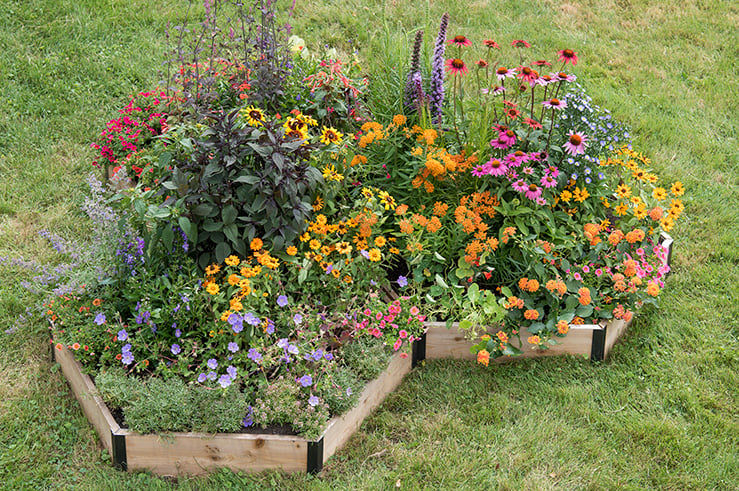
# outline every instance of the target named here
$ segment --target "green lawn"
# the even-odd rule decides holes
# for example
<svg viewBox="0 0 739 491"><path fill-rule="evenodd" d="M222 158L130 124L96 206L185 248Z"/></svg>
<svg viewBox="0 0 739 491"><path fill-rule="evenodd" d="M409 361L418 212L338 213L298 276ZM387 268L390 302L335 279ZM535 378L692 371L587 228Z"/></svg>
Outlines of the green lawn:
<svg viewBox="0 0 739 491"><path fill-rule="evenodd" d="M180 479L177 483L144 473L115 472L50 356L47 329L37 320L14 331L16 317L39 299L21 286L34 275L12 263L11 257L51 261L53 252L37 232L44 230L84 238L87 232L79 211L93 154L89 144L128 94L155 87L164 58L166 22L175 22L186 0L6 0L0 10L0 141L0 340L0 489L70 488L105 489L341 488L544 489L739 489L739 163L739 66L739 5L730 0L651 2L646 0L417 2L311 0L297 3L293 31L314 46L328 44L348 54L356 49L370 69L389 68L405 60L406 34L420 27L432 33L443 11L451 14L450 33L503 42L525 38L547 57L568 46L578 52L580 61L574 70L597 102L630 125L636 148L647 154L660 174L687 186L685 215L675 230L674 272L662 297L660 310L643 311L606 363L594 363L573 357L521 362L487 368L464 362L435 361L417 369L317 476L290 476L275 472L252 476L223 470L207 478Z"/></svg>

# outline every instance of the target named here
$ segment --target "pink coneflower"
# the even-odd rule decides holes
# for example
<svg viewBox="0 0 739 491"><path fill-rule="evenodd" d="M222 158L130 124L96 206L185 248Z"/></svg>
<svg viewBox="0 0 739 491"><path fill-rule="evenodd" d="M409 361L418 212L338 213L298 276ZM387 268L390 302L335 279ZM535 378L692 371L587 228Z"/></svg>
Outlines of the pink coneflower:
<svg viewBox="0 0 739 491"><path fill-rule="evenodd" d="M574 156L585 152L586 143L588 139L586 135L579 133L570 131L568 141L564 144L564 148L566 152Z"/></svg>
<svg viewBox="0 0 739 491"><path fill-rule="evenodd" d="M519 150L509 154L505 158L506 162L508 163L509 167L517 167L530 159L529 155Z"/></svg>
<svg viewBox="0 0 739 491"><path fill-rule="evenodd" d="M486 47L496 49L500 49L500 47L495 41L490 39L485 39L487 40L483 40L483 43Z"/></svg>
<svg viewBox="0 0 739 491"><path fill-rule="evenodd" d="M536 200L536 203L541 206L543 206L547 204L547 202L546 198L542 197L538 197Z"/></svg>
<svg viewBox="0 0 739 491"><path fill-rule="evenodd" d="M515 76L515 70L508 69L508 68L501 66L496 69L496 75L499 80L503 81L507 78L510 78Z"/></svg>
<svg viewBox="0 0 739 491"><path fill-rule="evenodd" d="M533 61L532 65L537 66L551 66L551 63L548 62L544 60L538 60L534 62Z"/></svg>
<svg viewBox="0 0 739 491"><path fill-rule="evenodd" d="M525 167L521 169L522 173L528 175L532 175L534 174L534 170L532 167L528 166Z"/></svg>
<svg viewBox="0 0 739 491"><path fill-rule="evenodd" d="M566 101L555 98L550 98L552 99L542 102L543 106L549 107L553 109L558 110L564 109L567 105Z"/></svg>
<svg viewBox="0 0 739 491"><path fill-rule="evenodd" d="M484 68L488 66L488 63L485 61L481 59L476 62L476 63L480 68Z"/></svg>
<svg viewBox="0 0 739 491"><path fill-rule="evenodd" d="M511 182L518 180L519 177L516 171L510 168L510 164L509 166L509 170L506 175L506 178Z"/></svg>
<svg viewBox="0 0 739 491"><path fill-rule="evenodd" d="M537 84L541 86L546 86L550 84L555 81L552 77L552 76L548 75L544 74L546 75L542 75L534 82Z"/></svg>
<svg viewBox="0 0 739 491"><path fill-rule="evenodd" d="M489 175L496 176L501 176L506 174L508 170L508 167L498 159L492 159L485 164L488 169Z"/></svg>
<svg viewBox="0 0 739 491"><path fill-rule="evenodd" d="M544 188L551 188L556 186L557 185L557 181L553 177L549 175L546 175L542 177L541 182L540 180L541 184Z"/></svg>
<svg viewBox="0 0 739 491"><path fill-rule="evenodd" d="M505 111L505 114L511 119L516 119L521 113L520 111L515 108L510 108Z"/></svg>
<svg viewBox="0 0 739 491"><path fill-rule="evenodd" d="M517 77L519 78L524 82L529 83L532 87L535 82L539 77L539 73L535 70L529 67L523 66L518 67L518 73Z"/></svg>
<svg viewBox="0 0 739 491"><path fill-rule="evenodd" d="M514 40L511 44L512 47L517 48L530 48L531 44L524 40Z"/></svg>
<svg viewBox="0 0 739 491"><path fill-rule="evenodd" d="M486 175L486 170L484 166L482 165L477 165L470 171L473 176L476 177L481 177L485 175Z"/></svg>
<svg viewBox="0 0 739 491"><path fill-rule="evenodd" d="M529 200L535 201L541 196L542 192L542 188L532 183L528 185L525 195Z"/></svg>
<svg viewBox="0 0 739 491"><path fill-rule="evenodd" d="M505 138L501 135L497 139L493 140L490 141L490 145L494 148L498 149L502 149L504 150L511 147L514 143L509 143L509 140Z"/></svg>
<svg viewBox="0 0 739 491"><path fill-rule="evenodd" d="M450 45L451 44L458 46L469 46L472 44L470 40L464 36L462 35L458 35L454 37L454 38L447 41Z"/></svg>
<svg viewBox="0 0 739 491"><path fill-rule="evenodd" d="M458 74L466 74L468 71L467 67L463 60L456 58L454 59L448 59L445 64L447 71L448 71L455 75Z"/></svg>
<svg viewBox="0 0 739 491"><path fill-rule="evenodd" d="M559 175L559 170L556 166L552 165L550 165L545 169L545 173L552 176L553 178L557 178Z"/></svg>
<svg viewBox="0 0 739 491"><path fill-rule="evenodd" d="M578 56L577 58L577 53L570 49L565 49L558 52L560 62L561 60L565 64L570 63L573 65L577 64Z"/></svg>
<svg viewBox="0 0 739 491"><path fill-rule="evenodd" d="M513 189L519 192L526 192L529 188L529 184L524 181L520 179L512 183L512 185Z"/></svg>
<svg viewBox="0 0 739 491"><path fill-rule="evenodd" d="M533 129L541 129L542 125L538 122L534 120L529 117L526 117L522 122L527 125Z"/></svg>
<svg viewBox="0 0 739 491"><path fill-rule="evenodd" d="M553 78L558 81L574 82L575 81L577 77L576 76L572 74L568 74L564 72L559 72L557 73L552 75Z"/></svg>
<svg viewBox="0 0 739 491"><path fill-rule="evenodd" d="M505 131L500 131L498 136L498 140L505 143L506 149L516 143L516 137L515 133L511 130L506 128Z"/></svg>

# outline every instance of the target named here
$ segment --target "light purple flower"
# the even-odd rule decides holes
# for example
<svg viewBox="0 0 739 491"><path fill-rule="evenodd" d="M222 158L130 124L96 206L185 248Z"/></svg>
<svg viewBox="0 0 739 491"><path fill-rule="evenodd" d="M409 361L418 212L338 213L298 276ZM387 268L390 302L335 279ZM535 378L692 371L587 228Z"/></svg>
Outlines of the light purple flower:
<svg viewBox="0 0 739 491"><path fill-rule="evenodd" d="M128 334L125 329L121 329L117 334L118 340L121 341L125 341L127 338L128 340Z"/></svg>
<svg viewBox="0 0 739 491"><path fill-rule="evenodd" d="M94 321L97 325L101 325L105 323L106 321L106 316L104 315L105 314L101 312L97 314L94 320Z"/></svg>
<svg viewBox="0 0 739 491"><path fill-rule="evenodd" d="M296 313L293 318L293 320L296 325L300 325L301 324L303 320L303 316L301 314L297 313Z"/></svg>
<svg viewBox="0 0 739 491"><path fill-rule="evenodd" d="M231 378L235 380L237 376L237 370L234 366L231 366L227 367L226 371Z"/></svg>
<svg viewBox="0 0 739 491"><path fill-rule="evenodd" d="M255 349L254 348L250 348L248 352L247 357L253 361L253 362L258 363L260 362L262 358L262 354L260 353Z"/></svg>
<svg viewBox="0 0 739 491"><path fill-rule="evenodd" d="M408 282L408 281L406 277L401 275L401 276L398 277L397 282L398 284L401 288L407 286Z"/></svg>
<svg viewBox="0 0 739 491"><path fill-rule="evenodd" d="M319 399L315 395L311 395L308 401L309 404L313 407L314 407L319 403Z"/></svg>
<svg viewBox="0 0 739 491"><path fill-rule="evenodd" d="M221 386L221 387L225 389L231 385L232 381L231 377L228 375L224 374L219 378L218 382Z"/></svg>
<svg viewBox="0 0 739 491"><path fill-rule="evenodd" d="M284 295L279 295L276 301L277 305L281 307L285 307L288 303L288 298Z"/></svg>
<svg viewBox="0 0 739 491"><path fill-rule="evenodd" d="M207 366L212 370L214 370L218 367L218 363L216 359L209 359L207 362Z"/></svg>
<svg viewBox="0 0 739 491"><path fill-rule="evenodd" d="M302 387L308 387L312 385L313 383L312 377L310 375L306 374L301 377L297 380L299 382Z"/></svg>
<svg viewBox="0 0 739 491"><path fill-rule="evenodd" d="M216 380L218 377L217 373L212 371L207 374L207 379L213 381L211 380Z"/></svg>
<svg viewBox="0 0 739 491"><path fill-rule="evenodd" d="M174 343L176 344L172 344L170 351L171 351L173 355L177 355L181 352L181 348L178 344Z"/></svg>
<svg viewBox="0 0 739 491"><path fill-rule="evenodd" d="M132 353L130 352L125 352L122 357L121 360L124 365L129 365L134 361L134 357Z"/></svg>
<svg viewBox="0 0 739 491"><path fill-rule="evenodd" d="M232 352L232 353L236 353L239 349L239 347L237 343L233 342L229 342L228 346L228 350Z"/></svg>
<svg viewBox="0 0 739 491"><path fill-rule="evenodd" d="M197 380L199 383L203 383L206 381L207 377L205 373L200 373L197 379Z"/></svg>
<svg viewBox="0 0 739 491"><path fill-rule="evenodd" d="M232 326L232 330L236 333L240 333L243 329L243 319L240 315L236 313L232 313L228 318L228 323Z"/></svg>

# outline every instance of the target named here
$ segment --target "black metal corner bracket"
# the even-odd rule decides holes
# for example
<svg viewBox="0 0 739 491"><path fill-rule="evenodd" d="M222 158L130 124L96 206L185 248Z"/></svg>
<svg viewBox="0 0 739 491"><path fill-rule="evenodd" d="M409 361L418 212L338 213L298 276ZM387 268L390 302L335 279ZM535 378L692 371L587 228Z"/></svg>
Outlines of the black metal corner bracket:
<svg viewBox="0 0 739 491"><path fill-rule="evenodd" d="M593 330L591 347L590 361L603 361L605 354L605 345L606 341L607 325L601 329Z"/></svg>
<svg viewBox="0 0 739 491"><path fill-rule="evenodd" d="M427 333L424 333L421 337L413 342L412 347L412 368L414 368L421 362L425 360L426 356L426 345Z"/></svg>
<svg viewBox="0 0 739 491"><path fill-rule="evenodd" d="M112 445L112 462L114 467L124 471L127 471L127 457L126 450L125 435L117 434L111 431Z"/></svg>
<svg viewBox="0 0 739 491"><path fill-rule="evenodd" d="M311 474L317 474L322 470L323 464L323 436L319 440L308 442L307 457L307 472Z"/></svg>

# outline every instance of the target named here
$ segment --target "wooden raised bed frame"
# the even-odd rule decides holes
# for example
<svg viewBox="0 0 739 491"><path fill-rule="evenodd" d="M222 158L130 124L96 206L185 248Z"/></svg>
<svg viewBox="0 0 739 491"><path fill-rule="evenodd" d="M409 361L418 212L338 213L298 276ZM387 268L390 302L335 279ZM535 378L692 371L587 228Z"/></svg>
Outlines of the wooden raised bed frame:
<svg viewBox="0 0 739 491"><path fill-rule="evenodd" d="M419 362L426 359L450 358L475 360L475 355L468 350L472 344L454 324L449 330L444 323L429 323L428 331L421 340L414 343L412 356L403 359L398 355L393 357L387 369L376 379L368 383L361 393L358 405L346 414L331 419L319 439L310 442L301 436L240 433L209 433L180 432L160 434L141 434L120 427L113 417L89 376L83 373L80 365L67 348L53 349L54 355L83 411L111 456L114 465L124 470L148 470L157 474L174 476L203 474L216 467L228 467L234 470L257 472L269 469L281 469L287 472L319 472L326 461L344 445L365 420L401 382L404 376ZM497 361L565 354L584 355L593 360L602 360L626 327L625 322L619 320L617 324L573 326L561 343L546 350L524 349L524 354L516 358L501 357Z"/></svg>
<svg viewBox="0 0 739 491"><path fill-rule="evenodd" d="M431 323L425 336L413 344L412 356L401 358L398 353L379 377L366 385L355 408L344 415L330 420L320 438L310 441L298 436L237 433L185 433L141 434L119 427L90 378L82 372L81 367L67 348L53 349L55 359L59 364L84 412L111 456L114 465L125 470L149 470L160 475L203 474L213 468L228 467L234 470L254 472L270 469L281 469L287 472L319 472L327 460L343 446L371 413L398 387L406 374L420 362L426 359L452 358L474 360L477 356L468 350L472 344L456 324L447 330L446 323ZM631 322L613 320L594 325L571 325L568 335L547 350L535 349L524 340L523 354L517 357L499 357L496 362L512 361L518 359L567 354L584 356L594 361L604 360ZM670 264L672 239L665 235L663 243L669 248L666 263Z"/></svg>

